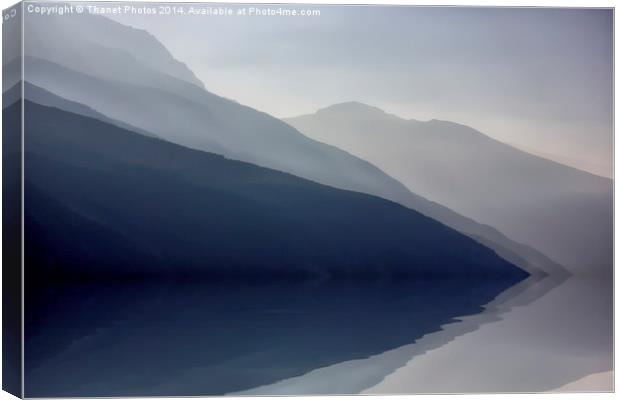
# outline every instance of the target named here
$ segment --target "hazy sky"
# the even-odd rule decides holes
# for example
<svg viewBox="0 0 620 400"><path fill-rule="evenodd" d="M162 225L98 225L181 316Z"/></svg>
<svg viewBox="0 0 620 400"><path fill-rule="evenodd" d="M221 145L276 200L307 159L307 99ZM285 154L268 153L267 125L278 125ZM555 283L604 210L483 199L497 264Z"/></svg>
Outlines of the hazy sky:
<svg viewBox="0 0 620 400"><path fill-rule="evenodd" d="M179 60L186 62L210 91L279 117L287 117L309 113L338 102L354 100L374 105L406 118L451 120L469 125L497 139L517 145L608 176L612 174L613 59L612 48L613 16L611 10L564 9L341 6L304 6L322 12L318 17L184 16L151 16L121 15L114 18L126 24L146 29L162 41Z"/></svg>

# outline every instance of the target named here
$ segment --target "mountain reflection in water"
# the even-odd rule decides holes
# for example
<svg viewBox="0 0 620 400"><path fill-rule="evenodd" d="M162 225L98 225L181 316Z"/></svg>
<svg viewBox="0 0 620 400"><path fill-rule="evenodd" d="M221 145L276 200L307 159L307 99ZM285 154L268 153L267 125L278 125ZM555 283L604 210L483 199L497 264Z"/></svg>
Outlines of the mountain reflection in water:
<svg viewBox="0 0 620 400"><path fill-rule="evenodd" d="M48 287L27 303L25 370L27 397L61 396L81 396L216 395L247 390L306 374L310 371L351 360L363 359L412 343L462 316L481 313L484 306L517 282L497 280L463 280L428 279L399 281L333 281L248 283L230 282L161 282L113 284L76 282Z"/></svg>

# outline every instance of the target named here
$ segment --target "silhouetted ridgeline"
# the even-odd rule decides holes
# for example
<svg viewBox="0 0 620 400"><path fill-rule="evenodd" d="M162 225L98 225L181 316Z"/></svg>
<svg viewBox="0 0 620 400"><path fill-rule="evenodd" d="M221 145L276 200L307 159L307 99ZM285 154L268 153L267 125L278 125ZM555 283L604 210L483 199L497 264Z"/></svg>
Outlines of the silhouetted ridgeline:
<svg viewBox="0 0 620 400"><path fill-rule="evenodd" d="M101 16L87 15L33 18L37 21L28 25L29 33L26 37L25 74L29 82L72 102L82 104L102 114L114 124L141 133L146 132L174 143L275 169L338 188L366 193L394 201L420 212L489 246L506 259L533 274L564 273L562 268L535 250L511 240L492 227L483 225L419 196L372 164L335 147L315 141L278 119L207 91L185 64L179 61L153 36L145 31L121 24ZM44 33L51 31L55 33L53 39ZM57 50L58 41L66 44ZM82 35L73 35L78 29Z"/></svg>
<svg viewBox="0 0 620 400"><path fill-rule="evenodd" d="M390 201L364 194L336 189L272 170L187 148L138 134L92 119L26 101L26 127L25 218L27 275L35 271L38 278L90 275L159 275L326 276L420 276L505 277L516 281L528 275L475 241L420 214ZM7 109L17 124L19 108Z"/></svg>

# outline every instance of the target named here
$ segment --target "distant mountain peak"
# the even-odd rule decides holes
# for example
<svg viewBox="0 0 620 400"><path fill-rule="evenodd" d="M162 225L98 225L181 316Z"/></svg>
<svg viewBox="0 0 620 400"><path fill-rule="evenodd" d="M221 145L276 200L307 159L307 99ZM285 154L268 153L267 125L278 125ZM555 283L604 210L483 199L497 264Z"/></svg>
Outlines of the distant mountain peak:
<svg viewBox="0 0 620 400"><path fill-rule="evenodd" d="M334 104L324 108L319 109L316 113L318 114L332 112L355 112L374 113L387 114L385 111L377 107L356 101L348 101L345 102Z"/></svg>
<svg viewBox="0 0 620 400"><path fill-rule="evenodd" d="M191 84L204 90L204 84L188 66L174 57L155 35L144 29L125 24L101 15L49 16L38 16L33 14L34 22L29 25L25 47L27 55L32 55L80 71L88 71L92 75L114 80L124 76L123 66L129 61L119 59L129 57L152 70ZM66 46L53 46L49 36L45 32L54 32L54 41L67 44ZM127 80L132 81L136 78L129 75L132 70L127 70ZM76 36L74 32L82 32Z"/></svg>

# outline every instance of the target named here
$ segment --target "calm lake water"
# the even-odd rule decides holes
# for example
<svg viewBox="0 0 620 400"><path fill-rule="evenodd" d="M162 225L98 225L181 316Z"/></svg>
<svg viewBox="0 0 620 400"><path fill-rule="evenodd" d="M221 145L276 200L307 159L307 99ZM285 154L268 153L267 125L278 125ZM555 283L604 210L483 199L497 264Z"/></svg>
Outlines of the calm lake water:
<svg viewBox="0 0 620 400"><path fill-rule="evenodd" d="M461 317L479 314L499 295L509 296L515 283L493 280L421 280L400 282L332 281L251 283L203 282L100 284L62 284L38 291L36 297L26 294L26 350L25 355L26 397L58 396L84 396L215 395L247 391L310 375L325 368L349 362L365 362L365 382L338 383L328 376L320 378L315 392L320 392L320 385L328 384L331 392L356 393L380 381L391 371L405 364L412 355L407 353L386 371L380 364L373 369L373 357L409 345L432 333L445 333L433 346L439 346L463 332L459 329L443 330L441 326L459 324ZM462 329L476 329L469 324ZM313 392L312 384L306 391Z"/></svg>

